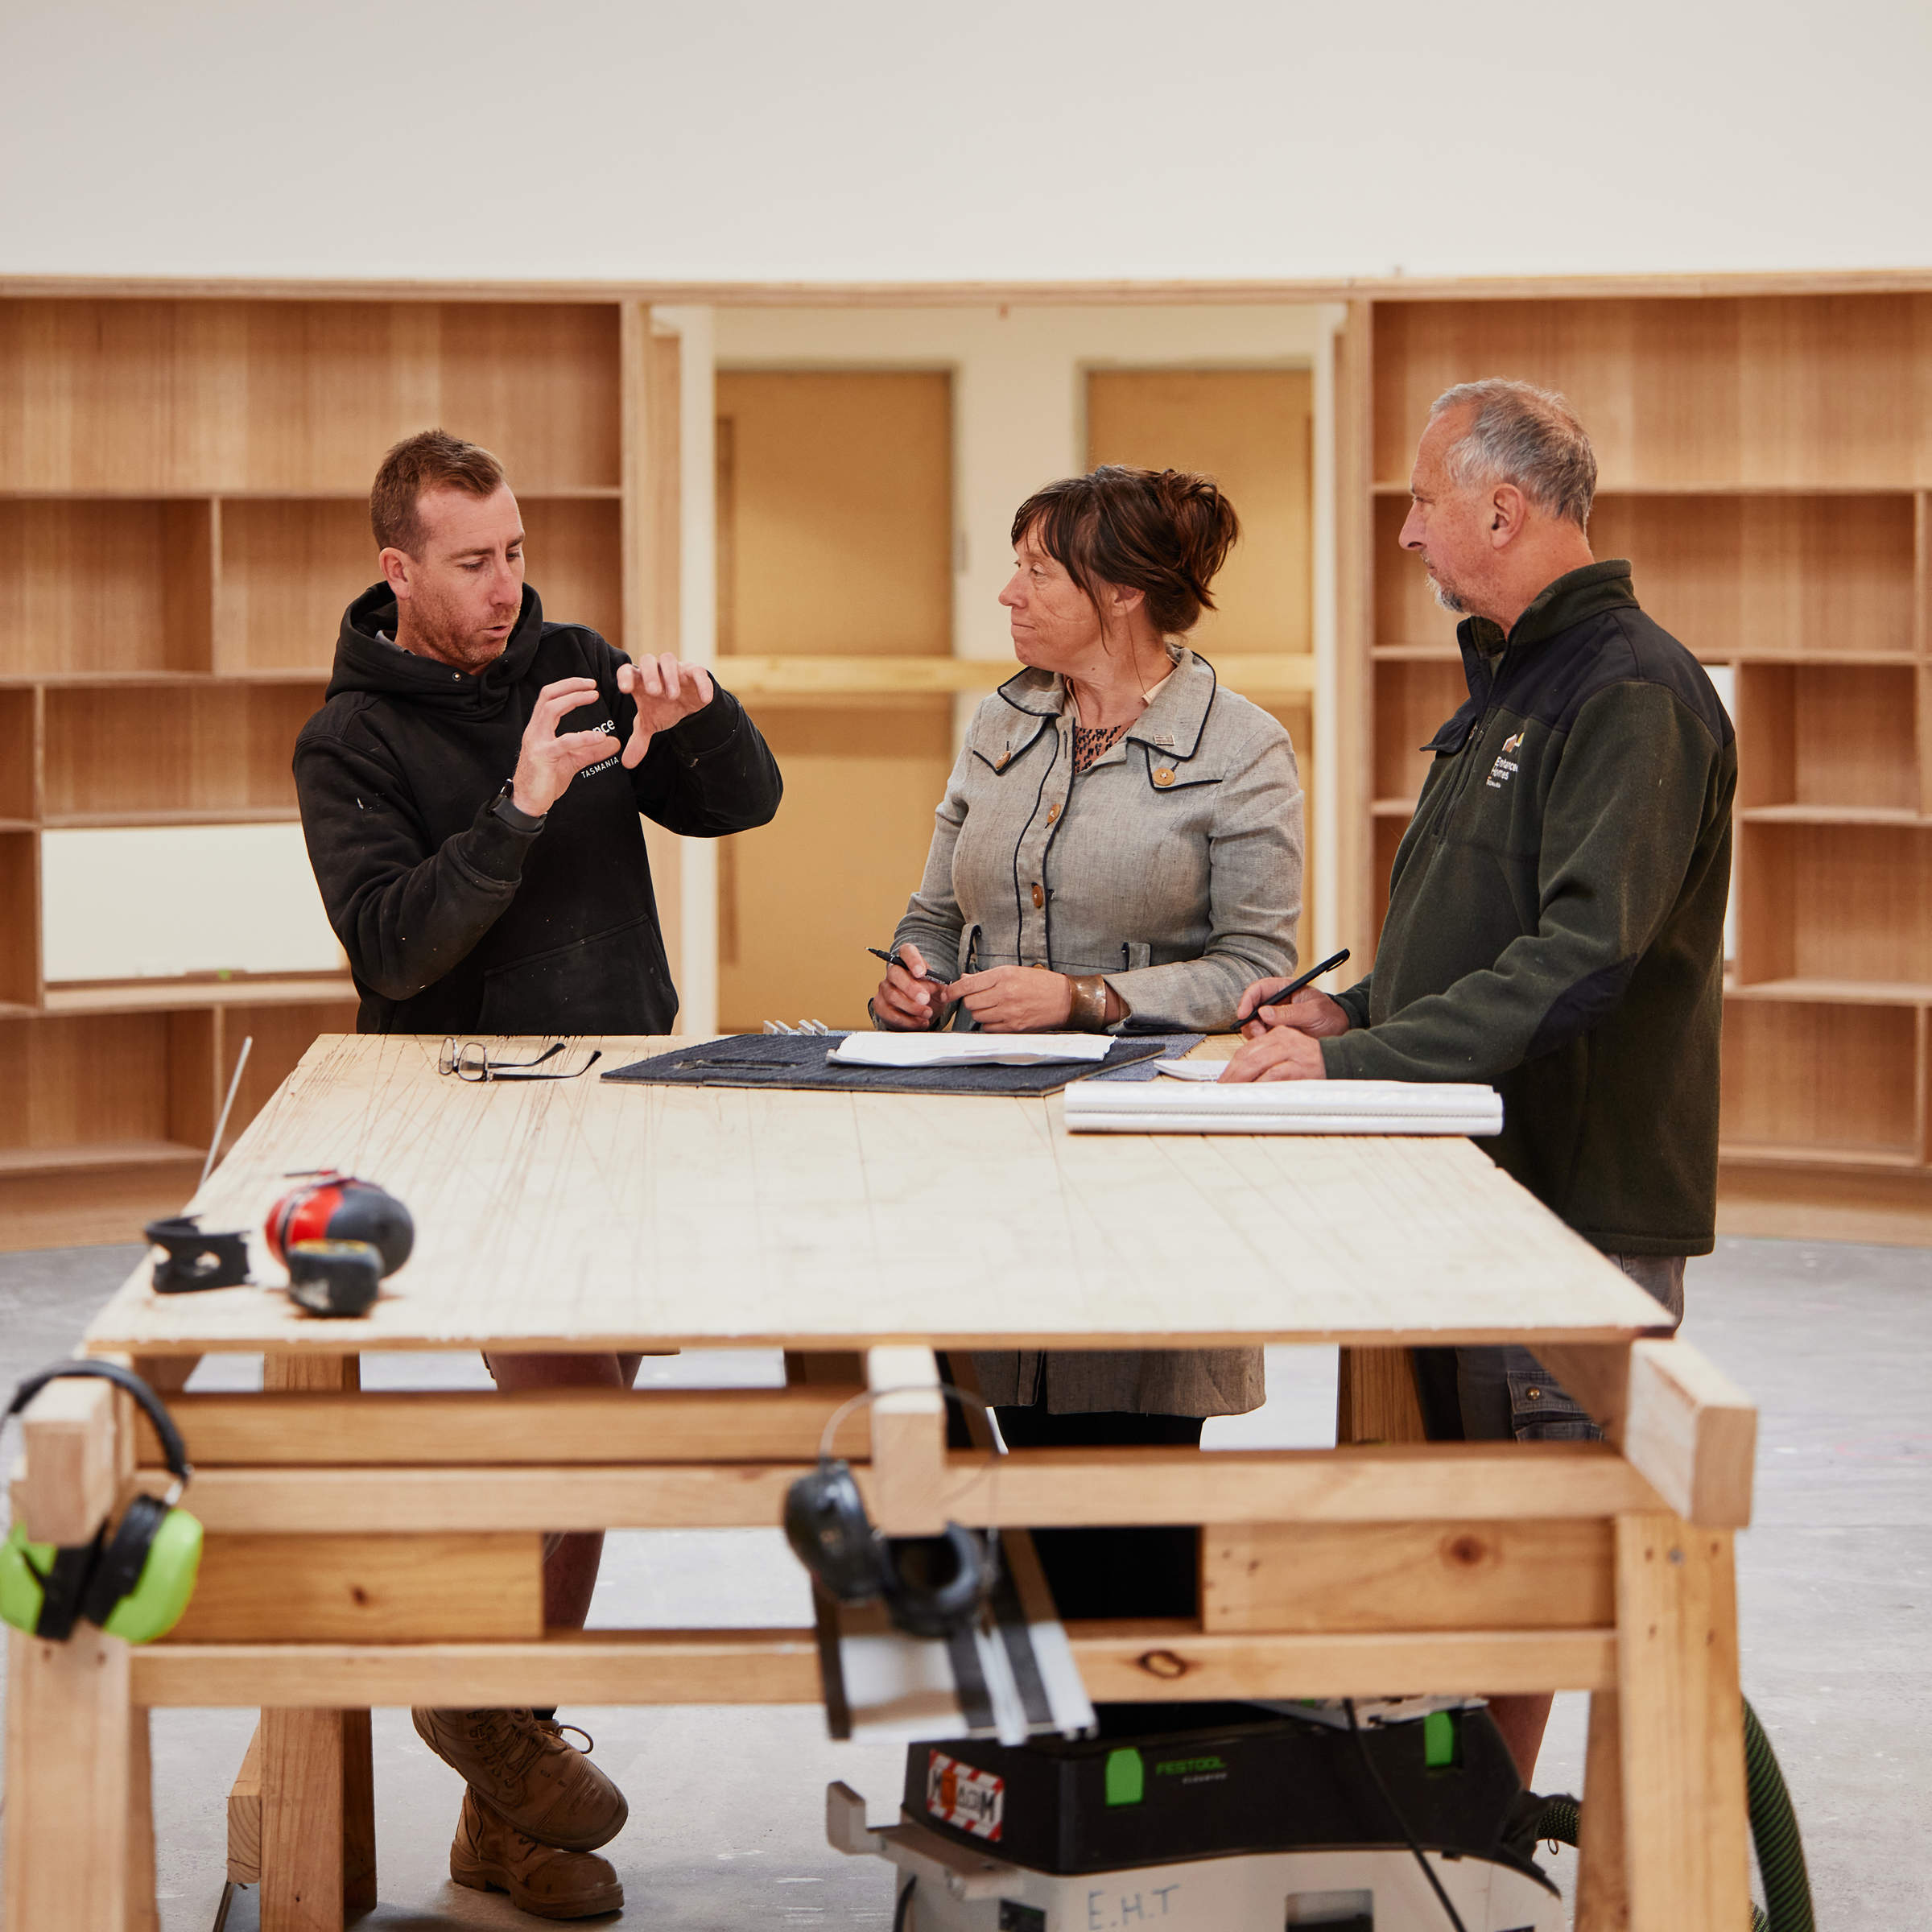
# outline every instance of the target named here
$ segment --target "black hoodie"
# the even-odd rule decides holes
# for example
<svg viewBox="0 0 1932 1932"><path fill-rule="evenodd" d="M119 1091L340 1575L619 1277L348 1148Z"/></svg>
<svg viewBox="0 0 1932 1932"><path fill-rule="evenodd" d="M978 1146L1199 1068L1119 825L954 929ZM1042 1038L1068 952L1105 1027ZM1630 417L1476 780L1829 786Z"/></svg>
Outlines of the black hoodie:
<svg viewBox="0 0 1932 1932"><path fill-rule="evenodd" d="M544 622L537 593L526 586L520 617L502 655L475 676L405 652L376 634L396 632L394 592L381 584L364 592L345 613L325 704L300 732L293 762L306 841L328 915L348 955L360 996L361 1032L522 1034L666 1033L679 1004L663 945L639 813L682 836L717 836L769 823L778 807L782 781L767 745L740 704L720 685L710 705L653 740L634 771L619 762L636 711L616 681L626 658L586 626ZM543 687L576 675L595 679L600 700L564 714L561 732L603 729L612 734L612 757L577 773L536 830L519 831L492 808L517 765L522 737Z"/></svg>

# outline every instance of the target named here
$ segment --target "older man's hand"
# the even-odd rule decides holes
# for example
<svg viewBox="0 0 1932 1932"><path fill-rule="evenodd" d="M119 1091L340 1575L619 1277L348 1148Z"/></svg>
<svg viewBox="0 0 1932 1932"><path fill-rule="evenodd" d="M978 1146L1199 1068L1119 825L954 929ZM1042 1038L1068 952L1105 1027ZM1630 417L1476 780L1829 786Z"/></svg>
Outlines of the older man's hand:
<svg viewBox="0 0 1932 1932"><path fill-rule="evenodd" d="M1327 1077L1319 1038L1292 1024L1269 1027L1256 1037L1250 1037L1230 1060L1220 1078L1224 1084L1290 1080L1320 1080Z"/></svg>
<svg viewBox="0 0 1932 1932"><path fill-rule="evenodd" d="M1276 1004L1278 984L1272 980L1253 981L1244 992L1237 1005L1236 1026L1245 1039L1257 1039L1269 1026L1287 1026L1319 1037L1333 1037L1349 1030L1351 1023L1346 1009L1329 995L1305 987L1286 1001Z"/></svg>

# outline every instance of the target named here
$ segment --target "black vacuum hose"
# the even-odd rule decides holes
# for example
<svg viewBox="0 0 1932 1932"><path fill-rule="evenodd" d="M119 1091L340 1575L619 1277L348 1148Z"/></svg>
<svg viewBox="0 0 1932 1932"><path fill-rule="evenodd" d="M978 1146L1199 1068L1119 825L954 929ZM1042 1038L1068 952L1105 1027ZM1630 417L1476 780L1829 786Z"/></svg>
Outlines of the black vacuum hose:
<svg viewBox="0 0 1932 1932"><path fill-rule="evenodd" d="M1792 1804L1769 1740L1748 1699L1743 1704L1749 1819L1767 1903L1769 1932L1814 1932L1814 1911L1801 1835Z"/></svg>
<svg viewBox="0 0 1932 1932"><path fill-rule="evenodd" d="M1752 1906L1753 1932L1815 1932L1814 1912L1802 1841L1793 1806L1768 1737L1748 1699L1743 1702L1748 1809L1752 1835L1769 1909ZM1576 1800L1566 1795L1545 1798L1534 1828L1534 1839L1577 1845L1579 1838L1580 1809Z"/></svg>

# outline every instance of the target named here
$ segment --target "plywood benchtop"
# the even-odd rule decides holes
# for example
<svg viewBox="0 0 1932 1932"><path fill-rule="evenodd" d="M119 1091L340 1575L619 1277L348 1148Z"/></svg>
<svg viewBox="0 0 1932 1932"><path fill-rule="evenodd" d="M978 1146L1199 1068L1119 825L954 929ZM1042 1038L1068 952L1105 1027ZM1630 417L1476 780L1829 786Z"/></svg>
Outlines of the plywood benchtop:
<svg viewBox="0 0 1932 1932"><path fill-rule="evenodd" d="M283 1294L260 1286L161 1298L144 1261L88 1331L88 1350L155 1356L232 1351L344 1352L504 1345L547 1349L762 1346L832 1350L910 1340L941 1347L1206 1345L1247 1343L1624 1342L1664 1331L1656 1302L1462 1139L1067 1135L1058 1099L962 1098L638 1087L597 1075L673 1043L663 1038L606 1038L599 1067L577 1080L471 1086L436 1072L439 1038L336 1035L320 1038L192 1204L207 1228L250 1228L256 1282L283 1280L258 1231L291 1171L335 1166L381 1181L411 1209L417 1249L367 1319L343 1323L302 1317Z"/></svg>

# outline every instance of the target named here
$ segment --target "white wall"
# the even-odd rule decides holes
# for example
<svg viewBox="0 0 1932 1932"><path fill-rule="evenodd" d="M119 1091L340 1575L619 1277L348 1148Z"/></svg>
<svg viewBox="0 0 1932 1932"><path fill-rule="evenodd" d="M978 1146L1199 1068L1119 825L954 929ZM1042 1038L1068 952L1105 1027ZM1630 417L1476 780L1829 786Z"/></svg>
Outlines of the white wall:
<svg viewBox="0 0 1932 1932"><path fill-rule="evenodd" d="M1611 9L1556 0L986 0L945 8L920 0L341 0L321 7L279 0L0 0L0 272L766 279L1264 276L1902 266L1932 263L1924 133L1932 78L1932 8L1923 0L1630 0Z"/></svg>

